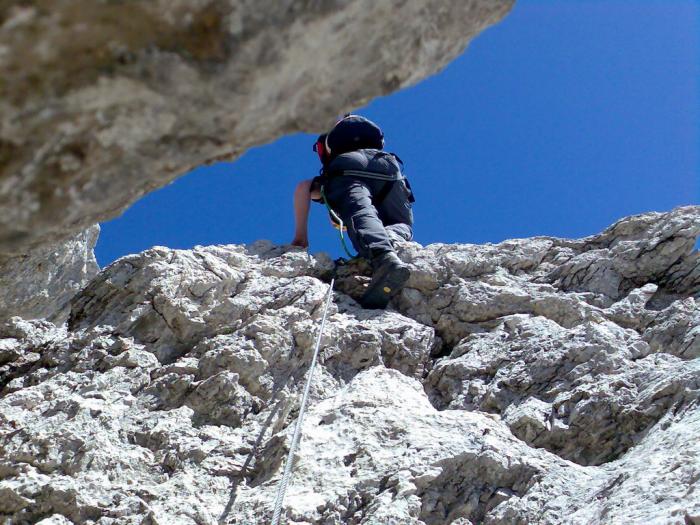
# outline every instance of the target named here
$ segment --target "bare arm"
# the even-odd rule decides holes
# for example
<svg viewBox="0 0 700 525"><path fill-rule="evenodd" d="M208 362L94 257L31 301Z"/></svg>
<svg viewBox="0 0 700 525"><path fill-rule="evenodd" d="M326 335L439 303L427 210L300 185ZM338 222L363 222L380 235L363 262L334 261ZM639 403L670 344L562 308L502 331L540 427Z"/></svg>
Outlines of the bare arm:
<svg viewBox="0 0 700 525"><path fill-rule="evenodd" d="M291 242L292 245L307 248L309 243L308 240L308 219L310 204L310 200L312 196L312 179L300 181L295 190L294 197L294 209L295 231L293 240Z"/></svg>

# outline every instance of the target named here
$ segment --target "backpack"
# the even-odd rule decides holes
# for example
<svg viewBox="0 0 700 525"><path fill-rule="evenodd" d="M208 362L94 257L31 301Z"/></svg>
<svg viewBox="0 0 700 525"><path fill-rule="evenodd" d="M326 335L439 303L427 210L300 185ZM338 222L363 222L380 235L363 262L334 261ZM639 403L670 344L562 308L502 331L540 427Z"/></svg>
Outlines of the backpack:
<svg viewBox="0 0 700 525"><path fill-rule="evenodd" d="M362 149L376 149L381 150L384 145L384 137L380 128L373 122L359 115L345 115L328 133L325 138L326 151L331 157L335 157L341 154Z"/></svg>

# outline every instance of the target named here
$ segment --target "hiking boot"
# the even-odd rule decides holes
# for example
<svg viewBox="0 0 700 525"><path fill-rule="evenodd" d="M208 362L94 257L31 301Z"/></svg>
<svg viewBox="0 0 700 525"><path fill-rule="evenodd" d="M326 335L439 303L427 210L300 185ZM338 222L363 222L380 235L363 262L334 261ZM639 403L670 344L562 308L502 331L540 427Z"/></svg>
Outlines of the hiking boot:
<svg viewBox="0 0 700 525"><path fill-rule="evenodd" d="M410 276L410 271L407 265L402 262L394 252L386 252L376 258L372 262L374 269L372 279L366 291L359 302L364 308L373 309L384 309L387 305L390 299L400 291Z"/></svg>

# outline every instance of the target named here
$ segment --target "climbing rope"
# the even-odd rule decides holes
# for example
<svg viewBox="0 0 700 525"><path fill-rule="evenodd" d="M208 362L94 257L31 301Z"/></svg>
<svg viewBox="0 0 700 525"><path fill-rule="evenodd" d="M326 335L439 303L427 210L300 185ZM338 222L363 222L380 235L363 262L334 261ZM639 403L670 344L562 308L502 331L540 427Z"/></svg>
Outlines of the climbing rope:
<svg viewBox="0 0 700 525"><path fill-rule="evenodd" d="M309 392L318 355L322 336L330 303L332 298L334 283L334 279L332 279L330 284L319 331L317 337L313 356L299 410L299 413L294 430L292 440L287 458L283 475L278 488L272 521L272 525L279 525L280 521L282 507L286 491L291 475L293 464L294 455L298 445L303 419L307 405Z"/></svg>
<svg viewBox="0 0 700 525"><path fill-rule="evenodd" d="M320 193L324 204L327 209L329 214L338 226L337 227L342 245L345 252L350 259L356 258L350 252L345 241L343 232L346 228L342 220L338 214L332 209L327 200L325 194L324 188L325 187L321 186Z"/></svg>

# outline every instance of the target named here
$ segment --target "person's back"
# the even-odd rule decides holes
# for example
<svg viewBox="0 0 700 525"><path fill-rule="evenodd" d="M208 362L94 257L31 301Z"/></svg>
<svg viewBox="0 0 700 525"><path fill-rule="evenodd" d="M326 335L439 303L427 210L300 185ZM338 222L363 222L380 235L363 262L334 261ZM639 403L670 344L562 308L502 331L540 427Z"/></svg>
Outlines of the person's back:
<svg viewBox="0 0 700 525"><path fill-rule="evenodd" d="M396 255L393 242L412 239L413 220L412 207L413 195L402 170L402 163L396 155L383 151L384 144L383 135L377 125L357 115L349 115L337 123L331 131L320 136L314 148L318 154L323 166L321 175L310 181L304 181L298 186L295 196L295 211L297 230L293 244L307 246L306 225L309 198L319 199L322 193L331 209L337 213L347 227L348 235L359 254L369 260L374 270L372 280L361 301L362 306L369 308L384 308L388 302L404 285L410 275L409 269Z"/></svg>

